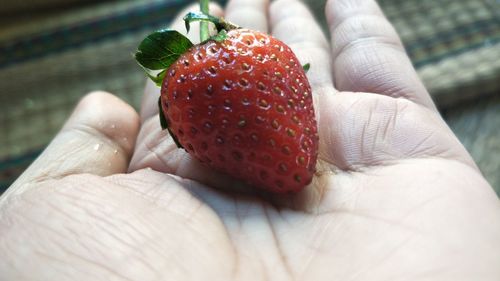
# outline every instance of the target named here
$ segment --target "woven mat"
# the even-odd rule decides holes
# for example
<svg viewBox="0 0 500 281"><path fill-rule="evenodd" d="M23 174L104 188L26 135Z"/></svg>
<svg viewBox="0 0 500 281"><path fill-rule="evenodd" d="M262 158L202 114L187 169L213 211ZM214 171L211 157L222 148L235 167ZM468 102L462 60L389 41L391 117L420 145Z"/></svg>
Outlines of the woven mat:
<svg viewBox="0 0 500 281"><path fill-rule="evenodd" d="M9 55L0 57L0 107L0 191L8 186L32 161L53 137L70 113L77 101L85 94L94 90L106 90L119 96L137 108L141 97L145 79L144 75L134 61L132 55L140 41L152 30L167 26L175 14L186 5L186 1L165 0L159 1L145 1L137 0L94 4L64 11L48 12L46 16L38 15L36 21L29 20L8 25L0 31L0 53Z"/></svg>
<svg viewBox="0 0 500 281"><path fill-rule="evenodd" d="M150 31L165 26L186 1L164 0L136 0L127 1L98 2L69 9L44 10L43 14L39 14L22 17L2 17L0 33L0 53L9 55L0 56L0 107L0 189L7 187L43 148L59 129L78 100L86 93L93 90L105 90L116 94L137 107L139 102L144 82L144 76L133 60L131 55L142 38ZM476 99L482 96L500 92L500 10L495 0L407 0L379 0L380 4L401 35L408 52L430 92L440 107L450 107L460 101ZM311 0L309 5L322 8L324 1ZM321 12L318 17L324 22ZM58 0L51 0L51 6ZM12 9L20 9L14 5Z"/></svg>
<svg viewBox="0 0 500 281"><path fill-rule="evenodd" d="M451 106L458 102L488 94L498 93L500 86L500 4L497 0L421 0L408 1L392 0L378 0L387 16L395 26L402 39L411 58L420 75L437 104L441 107Z"/></svg>

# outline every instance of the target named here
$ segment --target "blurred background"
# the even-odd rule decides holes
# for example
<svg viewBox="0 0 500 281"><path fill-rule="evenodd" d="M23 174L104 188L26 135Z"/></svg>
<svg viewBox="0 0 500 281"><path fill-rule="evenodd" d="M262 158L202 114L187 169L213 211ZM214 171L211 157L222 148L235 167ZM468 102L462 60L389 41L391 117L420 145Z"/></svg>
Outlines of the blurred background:
<svg viewBox="0 0 500 281"><path fill-rule="evenodd" d="M178 11L192 1L174 0L138 0L116 1L68 0L38 0L8 1L0 3L0 193L9 186L43 149L57 132L79 99L91 90L104 90L114 93L138 108L145 80L142 70L133 61L132 54L143 37L153 30L167 25ZM500 195L500 0L378 0L379 4L398 31L417 70L433 97L444 118L475 159L483 173ZM323 14L324 0L302 0L309 5L326 32L326 22ZM225 0L215 1L224 4Z"/></svg>

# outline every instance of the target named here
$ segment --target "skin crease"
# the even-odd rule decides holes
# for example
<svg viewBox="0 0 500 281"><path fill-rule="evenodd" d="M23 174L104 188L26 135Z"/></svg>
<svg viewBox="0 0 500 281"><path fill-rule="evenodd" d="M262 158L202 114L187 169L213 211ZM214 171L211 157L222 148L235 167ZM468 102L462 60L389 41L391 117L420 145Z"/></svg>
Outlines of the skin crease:
<svg viewBox="0 0 500 281"><path fill-rule="evenodd" d="M290 45L302 63L312 63L309 73L319 125L320 151L317 173L312 184L299 194L280 198L254 192L232 180L210 171L191 159L184 151L176 149L166 133L161 131L155 109L159 90L148 83L140 116L128 105L107 93L93 93L83 99L61 131L46 150L0 199L0 280L395 280L498 280L500 271L500 203L466 151L443 121L411 65L395 32L373 0L330 0L325 7L333 43L329 45L310 13L297 0L279 0L270 4L265 0L232 0L223 15L240 25L270 33ZM183 30L183 22L179 18L172 27ZM211 13L222 16L222 10L214 6ZM197 30L192 30L191 38L197 37Z"/></svg>

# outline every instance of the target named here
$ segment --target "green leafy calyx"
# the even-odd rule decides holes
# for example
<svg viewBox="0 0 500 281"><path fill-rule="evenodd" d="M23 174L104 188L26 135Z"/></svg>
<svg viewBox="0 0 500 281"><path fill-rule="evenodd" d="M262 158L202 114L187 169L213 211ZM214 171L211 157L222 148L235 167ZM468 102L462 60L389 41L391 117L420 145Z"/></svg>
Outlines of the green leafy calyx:
<svg viewBox="0 0 500 281"><path fill-rule="evenodd" d="M302 66L305 72L307 73L309 71L310 67L310 63L306 63L306 64Z"/></svg>
<svg viewBox="0 0 500 281"><path fill-rule="evenodd" d="M192 42L179 32L174 30L164 29L152 33L145 38L140 44L135 54L135 58L136 60L146 72L149 78L153 80L156 84L160 84L165 74L165 70L169 68L171 64L175 62L180 56L193 46ZM160 70L159 74L154 72Z"/></svg>
<svg viewBox="0 0 500 281"><path fill-rule="evenodd" d="M163 110L161 104L161 96L158 100L159 120L160 119L161 128L164 130L168 128L168 123L163 113Z"/></svg>
<svg viewBox="0 0 500 281"><path fill-rule="evenodd" d="M218 32L225 30L227 31L240 28L240 27L232 23L225 20L224 18L220 17L216 17L208 14L196 12L190 12L183 18L184 20L186 29L189 33L190 27L190 23L198 21L205 22L210 22L214 24ZM201 38L202 40L203 42L203 38Z"/></svg>
<svg viewBox="0 0 500 281"><path fill-rule="evenodd" d="M161 96L158 100L158 104L159 116L161 127L163 130L167 129L170 135L179 149L184 147L182 146L173 132L170 130L168 122L163 112L163 110L161 104Z"/></svg>
<svg viewBox="0 0 500 281"><path fill-rule="evenodd" d="M217 42L221 42L225 40L226 40L227 36L227 32L225 30L221 30L219 33L211 37L209 40L213 40Z"/></svg>

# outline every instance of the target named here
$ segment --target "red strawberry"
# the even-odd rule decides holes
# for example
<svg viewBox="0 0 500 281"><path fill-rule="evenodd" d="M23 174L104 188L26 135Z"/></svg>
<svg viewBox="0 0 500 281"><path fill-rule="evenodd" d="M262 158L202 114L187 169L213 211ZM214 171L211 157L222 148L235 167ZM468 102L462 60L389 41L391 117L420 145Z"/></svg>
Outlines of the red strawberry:
<svg viewBox="0 0 500 281"><path fill-rule="evenodd" d="M161 108L170 133L190 154L210 167L272 192L297 192L311 182L315 168L318 146L318 137L310 86L301 65L289 47L282 42L268 35L254 31L242 29L235 29L229 31L223 39L207 41L199 45L193 46L180 56L168 67L161 85Z"/></svg>

